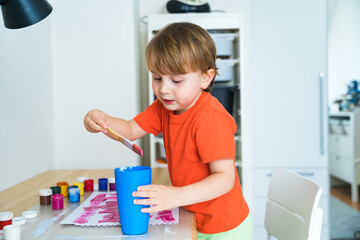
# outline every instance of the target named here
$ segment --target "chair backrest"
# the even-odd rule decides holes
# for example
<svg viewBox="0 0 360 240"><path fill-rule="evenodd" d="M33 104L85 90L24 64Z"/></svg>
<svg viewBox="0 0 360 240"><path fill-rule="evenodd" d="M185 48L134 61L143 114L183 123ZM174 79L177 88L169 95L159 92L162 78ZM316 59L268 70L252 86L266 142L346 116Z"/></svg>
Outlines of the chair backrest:
<svg viewBox="0 0 360 240"><path fill-rule="evenodd" d="M320 239L322 221L323 213L322 209L318 207L319 200L322 193L322 188L316 183L311 180L296 173L278 167L272 174L270 181L268 192L268 199L266 204L265 223L265 227L269 235L274 237L279 240L316 240Z"/></svg>

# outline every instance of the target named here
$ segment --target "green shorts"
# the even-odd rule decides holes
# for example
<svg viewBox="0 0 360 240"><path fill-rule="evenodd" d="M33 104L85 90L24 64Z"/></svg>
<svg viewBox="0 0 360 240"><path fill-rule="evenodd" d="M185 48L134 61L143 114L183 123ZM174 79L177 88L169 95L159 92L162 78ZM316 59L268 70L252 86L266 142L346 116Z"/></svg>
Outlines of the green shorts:
<svg viewBox="0 0 360 240"><path fill-rule="evenodd" d="M219 233L211 234L205 234L198 232L197 233L197 240L252 240L252 218L250 214L247 217L240 225L233 229L228 231Z"/></svg>

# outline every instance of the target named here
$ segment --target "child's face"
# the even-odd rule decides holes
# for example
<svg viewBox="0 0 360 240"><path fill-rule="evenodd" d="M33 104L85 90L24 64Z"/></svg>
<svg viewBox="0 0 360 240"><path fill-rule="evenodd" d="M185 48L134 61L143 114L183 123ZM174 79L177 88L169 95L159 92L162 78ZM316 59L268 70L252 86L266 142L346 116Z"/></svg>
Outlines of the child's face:
<svg viewBox="0 0 360 240"><path fill-rule="evenodd" d="M202 93L203 89L206 89L211 81L212 80L208 81L209 77L207 73L202 73L200 71L177 75L163 75L155 73L152 73L152 84L153 90L157 98L161 101L165 108L171 111L174 111L174 114L180 114L186 111L193 106Z"/></svg>

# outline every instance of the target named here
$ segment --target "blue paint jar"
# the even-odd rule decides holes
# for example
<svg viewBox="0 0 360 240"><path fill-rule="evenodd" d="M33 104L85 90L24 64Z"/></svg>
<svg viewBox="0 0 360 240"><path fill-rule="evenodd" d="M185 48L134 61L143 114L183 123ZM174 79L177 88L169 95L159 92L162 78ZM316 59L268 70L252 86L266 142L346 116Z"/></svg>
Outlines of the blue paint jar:
<svg viewBox="0 0 360 240"><path fill-rule="evenodd" d="M69 200L71 203L80 202L80 189L78 188L70 188L68 193L69 195Z"/></svg>
<svg viewBox="0 0 360 240"><path fill-rule="evenodd" d="M98 178L99 191L107 191L108 187L107 189L108 182L108 179L106 178L100 178L99 180Z"/></svg>

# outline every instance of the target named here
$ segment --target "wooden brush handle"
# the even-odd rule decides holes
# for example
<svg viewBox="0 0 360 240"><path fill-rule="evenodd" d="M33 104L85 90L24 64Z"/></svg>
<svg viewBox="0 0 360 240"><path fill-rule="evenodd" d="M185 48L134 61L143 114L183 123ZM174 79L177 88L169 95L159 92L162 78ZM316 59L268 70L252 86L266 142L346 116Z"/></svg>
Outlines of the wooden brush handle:
<svg viewBox="0 0 360 240"><path fill-rule="evenodd" d="M107 129L110 133L119 138L119 139L123 144L123 139L125 138L113 130L109 127Z"/></svg>

